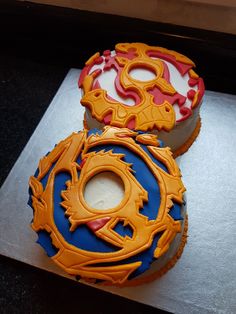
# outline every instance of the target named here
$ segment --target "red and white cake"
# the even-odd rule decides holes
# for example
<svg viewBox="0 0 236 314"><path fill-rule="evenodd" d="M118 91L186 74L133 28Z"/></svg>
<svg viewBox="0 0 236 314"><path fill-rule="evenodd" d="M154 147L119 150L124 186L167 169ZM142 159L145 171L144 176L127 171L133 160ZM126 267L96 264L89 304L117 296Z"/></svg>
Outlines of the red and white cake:
<svg viewBox="0 0 236 314"><path fill-rule="evenodd" d="M101 56L98 52L88 60L80 76L79 83L82 93L81 104L86 107L85 120L85 128L101 128L105 125L120 127L126 127L133 130L158 134L158 138L164 141L166 146L170 146L176 156L185 152L191 145L199 133L200 127L200 119L199 112L204 92L204 82L194 71L195 64L187 57L174 51L159 47L155 47L140 43L116 44L115 51L105 50Z"/></svg>

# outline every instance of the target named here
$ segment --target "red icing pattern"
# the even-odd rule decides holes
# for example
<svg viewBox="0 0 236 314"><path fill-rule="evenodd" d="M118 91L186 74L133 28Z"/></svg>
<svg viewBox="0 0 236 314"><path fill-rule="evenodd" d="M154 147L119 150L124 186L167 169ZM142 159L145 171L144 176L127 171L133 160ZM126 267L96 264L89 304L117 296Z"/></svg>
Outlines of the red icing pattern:
<svg viewBox="0 0 236 314"><path fill-rule="evenodd" d="M186 97L176 92L173 96L171 95L164 94L156 87L155 87L151 90L149 90L150 94L152 94L154 97L154 101L157 105L161 105L164 101L168 101L169 103L173 105L174 103L178 103L179 107L183 106L186 100Z"/></svg>
<svg viewBox="0 0 236 314"><path fill-rule="evenodd" d="M81 72L78 83L79 88L83 87L82 86L82 82L83 84L84 79L87 75L89 71L89 70L91 67L87 65L88 66L85 66Z"/></svg>
<svg viewBox="0 0 236 314"><path fill-rule="evenodd" d="M106 50L103 52L103 56L108 56L112 53L111 52L110 50Z"/></svg>
<svg viewBox="0 0 236 314"><path fill-rule="evenodd" d="M81 72L78 83L79 88L81 88L85 77L88 75L92 67L96 64L101 64L103 62L103 58L101 56L97 58L92 62L91 63L91 64L85 66ZM102 72L101 68L96 70L92 72L95 73L95 77L101 74Z"/></svg>
<svg viewBox="0 0 236 314"><path fill-rule="evenodd" d="M162 93L160 89L159 90L156 86L151 90L149 90L150 94L152 94L154 97L154 101L157 105L161 105L164 101L168 101L171 105L178 104L179 108L181 108L179 112L183 114L183 117L180 119L176 121L178 122L186 119L192 114L192 110L188 110L188 108L184 109L183 104L184 105L186 101L186 97L182 95L177 92L173 95L169 95ZM163 62L164 66L164 70L163 77L169 84L170 82L170 75L168 67L165 62Z"/></svg>
<svg viewBox="0 0 236 314"><path fill-rule="evenodd" d="M199 80L200 79L196 79L190 78L188 81L189 86L193 87L198 84Z"/></svg>
<svg viewBox="0 0 236 314"><path fill-rule="evenodd" d="M136 49L132 49L132 48L128 50L129 51L125 53L121 52L117 52L117 56L119 57L123 57L128 59L131 60L135 58L136 56L137 58L137 54L135 53Z"/></svg>
<svg viewBox="0 0 236 314"><path fill-rule="evenodd" d="M90 74L94 75L92 76L95 77L99 76L102 72L102 70L101 69L97 69L95 70Z"/></svg>
<svg viewBox="0 0 236 314"><path fill-rule="evenodd" d="M88 75L91 69L95 64L99 64L102 63L103 61L103 58L102 57L99 57L90 64L85 66L81 72L78 83L79 88L81 88L85 77ZM95 77L101 74L102 72L101 68L96 70L92 72L95 74ZM100 58L102 58L102 62L101 63L100 61ZM96 62L100 62L98 63Z"/></svg>
<svg viewBox="0 0 236 314"><path fill-rule="evenodd" d="M92 67L96 64L101 64L105 60L105 65L103 70L106 71L114 68L117 73L114 84L117 93L122 97L126 99L128 98L132 98L137 106L140 102L140 98L138 94L133 90L124 90L120 82L120 78L123 67L118 64L115 58L118 56L126 58L132 60L137 56L136 49L131 48L126 52L117 52L116 56L111 56L111 51L106 49L103 53L104 58L100 57L96 59L89 65L85 66L81 73L78 84L80 88L84 79L86 75L88 75ZM171 105L177 104L180 109L180 113L182 117L176 121L180 122L185 120L192 115L192 110L184 106L186 101L186 97L182 95L177 92L173 95L163 94L159 88L155 86L152 90L148 90L154 97L154 102L158 105L162 104L164 101L168 101ZM192 67L192 65L185 64L176 60L174 56L169 55L156 51L151 51L146 52L149 57L160 58L166 61L171 63L175 66L182 76L186 74ZM201 78L195 79L189 77L188 83L190 87L198 86L199 93L197 103L201 103L200 102L204 94L205 89L203 80ZM163 78L170 84L170 74L168 66L165 62L163 62L164 66ZM193 100L196 90L190 89L187 94L188 99ZM135 128L135 119L133 119L128 122L127 126L130 130ZM104 124L109 125L112 117L109 113L104 119ZM102 73L102 69L98 69L91 73L94 77L98 77ZM92 89L97 89L101 88L98 80L94 80L94 84ZM107 98L116 101L116 100L107 94Z"/></svg>
<svg viewBox="0 0 236 314"><path fill-rule="evenodd" d="M205 87L204 82L202 78L199 78L199 82L198 84L199 92L198 101L200 104L200 100L201 101L205 91Z"/></svg>
<svg viewBox="0 0 236 314"><path fill-rule="evenodd" d="M180 109L180 113L184 116L182 118L177 120L177 122L180 122L185 120L192 115L192 110L189 108L185 107L181 107Z"/></svg>
<svg viewBox="0 0 236 314"><path fill-rule="evenodd" d="M82 168L86 162L87 158L85 158L83 159L82 160L80 164L81 169Z"/></svg>
<svg viewBox="0 0 236 314"><path fill-rule="evenodd" d="M94 60L95 64L101 64L103 61L103 57L99 56L101 57L98 57L96 60L95 58L95 62Z"/></svg>
<svg viewBox="0 0 236 314"><path fill-rule="evenodd" d="M173 104L177 103L180 109L180 113L183 115L177 122L183 121L192 115L192 110L183 106L186 101L186 97L176 92L173 96L171 95L164 94L155 86L153 89L149 91L154 97L154 102L158 105L162 104L165 101L167 101L173 105ZM115 87L118 94L122 97L132 97L131 94L124 90L121 85L119 77L120 77L123 68L119 66L115 59L115 55L114 57L108 56L106 59L106 64L103 70L109 70L112 66L117 71L117 75L115 81ZM151 56L164 59L172 63L179 71L183 75L187 73L192 67L191 65L187 65L177 61L173 56L167 55L161 53L155 52L149 52L148 55ZM136 55L135 56L134 50L129 50L129 53L122 53L118 52L116 56L124 57L129 59L133 59ZM163 62L164 66L164 70L163 77L169 84L170 82L170 73L167 64ZM129 121L126 127L130 129L135 129L135 118ZM109 125L111 118L111 113L104 118L104 124ZM134 105L137 105L141 100L136 100ZM130 92L135 96L138 94Z"/></svg>
<svg viewBox="0 0 236 314"><path fill-rule="evenodd" d="M157 105L161 105L164 101L168 101L171 105L173 105L177 103L179 107L182 107L186 101L186 97L182 95L177 92L173 95L170 95L164 94L156 87L155 87L151 90L149 90L150 94L152 94L154 97L154 101ZM170 73L168 67L165 62L163 62L164 66L164 71L163 76L165 80L169 83L170 83ZM181 111L185 114L184 115L181 119L185 120L186 119L189 117L189 111L187 110L183 110ZM181 120L176 120L179 121Z"/></svg>
<svg viewBox="0 0 236 314"><path fill-rule="evenodd" d="M132 119L128 122L127 127L128 128L132 130L136 129L135 128L135 119L134 118Z"/></svg>
<svg viewBox="0 0 236 314"><path fill-rule="evenodd" d="M163 78L169 83L170 83L170 73L168 67L165 62L163 62L164 68Z"/></svg>
<svg viewBox="0 0 236 314"><path fill-rule="evenodd" d="M205 91L205 86L202 78L197 78L199 79L190 79L188 82L190 86L196 86L194 85L198 84L198 92L199 90L197 102L198 105L201 101ZM191 108L193 108L193 104L191 104ZM196 103L195 106L196 108Z"/></svg>
<svg viewBox="0 0 236 314"><path fill-rule="evenodd" d="M105 125L109 125L112 118L112 114L107 114L109 115L105 116L103 120Z"/></svg>
<svg viewBox="0 0 236 314"><path fill-rule="evenodd" d="M131 98L134 100L135 104L136 105L140 103L140 99L139 95L135 92L131 90L124 90L120 82L120 78L123 67L119 66L119 65L115 59L115 57L112 57L110 56L105 59L107 59L106 64L104 67L104 71L109 70L112 68L113 68L116 70L117 74L115 81L115 88L119 96L120 96L127 99L127 98Z"/></svg>
<svg viewBox="0 0 236 314"><path fill-rule="evenodd" d="M94 232L95 232L102 228L111 218L109 217L105 217L103 218L97 219L93 221L91 221L85 224Z"/></svg>
<svg viewBox="0 0 236 314"><path fill-rule="evenodd" d="M101 88L99 82L97 81L96 80L93 86L93 89L100 89Z"/></svg>
<svg viewBox="0 0 236 314"><path fill-rule="evenodd" d="M192 65L185 64L176 60L174 56L169 55L161 53L162 52L152 51L148 51L147 54L149 57L160 58L165 60L173 64L178 70L180 72L182 76L186 74L192 67Z"/></svg>
<svg viewBox="0 0 236 314"><path fill-rule="evenodd" d="M196 91L192 89L188 91L187 95L188 99L193 100L194 97L196 93Z"/></svg>

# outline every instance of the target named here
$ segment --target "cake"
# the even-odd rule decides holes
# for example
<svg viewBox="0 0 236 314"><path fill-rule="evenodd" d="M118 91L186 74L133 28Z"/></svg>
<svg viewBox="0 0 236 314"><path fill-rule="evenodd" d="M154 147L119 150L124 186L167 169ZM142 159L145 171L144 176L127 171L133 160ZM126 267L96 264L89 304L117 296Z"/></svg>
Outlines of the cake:
<svg viewBox="0 0 236 314"><path fill-rule="evenodd" d="M185 188L181 180L181 174L169 148L164 146L155 134L149 134L124 128L105 126L103 130L94 129L73 133L57 145L39 161L38 169L29 181L30 189L30 204L34 211L32 223L32 228L38 235L38 242L45 250L48 256L67 273L82 281L108 285L127 286L145 283L162 275L174 265L182 253L187 238L187 216L184 195ZM117 177L124 192L121 198L111 187L99 194L96 188L97 175L110 175ZM106 196L107 192L114 203L108 202ZM85 193L90 183L90 196Z"/></svg>
<svg viewBox="0 0 236 314"><path fill-rule="evenodd" d="M158 134L158 138L171 148L175 157L187 151L198 135L201 126L199 112L204 92L204 82L194 71L195 64L187 57L174 51L159 47L155 47L140 43L120 43L115 46L115 51L105 50L102 55L96 53L86 62L79 79L79 85L82 95L81 104L86 107L84 124L87 129L96 128L102 129L105 124L121 128L125 127L134 130Z"/></svg>

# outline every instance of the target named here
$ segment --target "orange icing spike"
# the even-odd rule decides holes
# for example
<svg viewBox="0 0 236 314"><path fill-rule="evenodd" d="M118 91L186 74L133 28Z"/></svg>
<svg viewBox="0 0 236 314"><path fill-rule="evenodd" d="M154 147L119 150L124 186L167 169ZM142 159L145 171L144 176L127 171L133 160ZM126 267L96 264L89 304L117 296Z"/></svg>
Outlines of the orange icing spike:
<svg viewBox="0 0 236 314"><path fill-rule="evenodd" d="M95 60L100 56L100 53L98 52L96 53L87 60L85 64L88 65L92 64L94 61Z"/></svg>
<svg viewBox="0 0 236 314"><path fill-rule="evenodd" d="M58 249L58 253L51 258L68 273L72 275L78 275L84 278L93 278L105 280L115 284L123 284L129 276L133 272L140 266L141 262L122 265L102 267L95 267L94 264L118 262L144 251L151 246L154 235L160 231L164 232L157 244L154 256L158 257L165 253L177 233L181 231L180 221L176 221L168 214L172 204L172 200L182 203L184 188L180 178L181 176L177 166L172 158L169 149L164 149L162 153L160 148L152 146L148 147L151 153L165 164L170 173L166 172L155 164L151 158L135 140L142 139L137 133L129 130L112 127L105 127L103 133L87 136L87 131L83 131L78 134L74 133L55 147L52 152L40 161L39 177L31 177L29 183L32 189L32 199L35 212L32 227L35 231L46 230L50 235L54 246ZM64 208L70 222L72 231L80 224L107 217L111 218L106 224L95 232L97 236L121 249L111 253L95 252L83 250L68 243L60 233L55 224L53 216L53 194L55 175L62 171L70 173L72 179L67 182L67 189L60 194L64 200L61 204ZM124 146L142 158L147 165L158 182L160 189L161 201L156 220L150 220L140 212L144 202L149 201L147 192L134 177L130 165L122 160L123 154L116 154L109 151L89 152L90 148L104 144L114 144ZM103 171L111 171L118 175L123 182L125 190L125 196L119 205L114 208L106 210L95 210L87 205L83 196L85 186L89 179ZM120 219L133 228L132 238L119 236L113 229ZM40 181L47 173L54 163L54 166L50 173L47 184L44 190ZM86 161L81 169L76 162L79 155ZM81 170L78 178L77 169Z"/></svg>
<svg viewBox="0 0 236 314"><path fill-rule="evenodd" d="M178 166L175 161L170 157L172 157L172 153L170 148L168 147L161 148L150 146L148 146L149 151L153 154L152 155L162 162L166 165L168 170L170 173L171 174L176 176L180 176L180 172Z"/></svg>
<svg viewBox="0 0 236 314"><path fill-rule="evenodd" d="M199 102L198 101L199 95L199 91L197 91L194 96L194 98L192 102L191 108L193 109L197 107Z"/></svg>
<svg viewBox="0 0 236 314"><path fill-rule="evenodd" d="M190 77L194 79L198 79L199 77L199 75L192 69L190 69L189 72Z"/></svg>
<svg viewBox="0 0 236 314"><path fill-rule="evenodd" d="M136 140L141 143L146 145L159 146L159 143L157 139L157 135L153 134L141 134L136 136Z"/></svg>

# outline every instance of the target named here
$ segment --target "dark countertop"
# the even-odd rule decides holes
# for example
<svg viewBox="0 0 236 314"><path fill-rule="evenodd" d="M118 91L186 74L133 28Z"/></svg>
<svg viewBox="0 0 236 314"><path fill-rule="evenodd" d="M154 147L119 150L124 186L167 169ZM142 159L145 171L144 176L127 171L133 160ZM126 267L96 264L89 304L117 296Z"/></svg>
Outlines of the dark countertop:
<svg viewBox="0 0 236 314"><path fill-rule="evenodd" d="M86 24L88 32L78 45L74 44L75 31L69 37L65 36L71 27L75 28L77 14L72 10L53 10L49 8L45 12L42 6L23 4L11 4L0 7L0 31L2 47L0 54L0 106L1 110L0 121L1 130L0 155L0 184L2 184L47 108L70 67L80 67L91 53L96 51L100 44L96 40L92 43L92 30L95 38L98 34L85 23L90 13L78 12L80 18L78 27ZM153 308L65 279L2 256L0 256L0 305L1 313L62 313L75 311L82 313L164 313ZM233 77L236 55L235 36L204 32L200 36L198 31L181 28L176 29L182 34L178 39L174 33L175 27L141 22L137 25L137 21L129 24L130 19L114 17L123 23L118 34L116 28L113 35L114 22L108 17L106 21L112 24L111 28L99 26L98 32L101 37L100 50L105 46L104 31L107 44L106 48L113 47L114 37L116 41L133 40L154 42L159 30L159 38L162 45L170 47L170 38L175 49L194 57L194 44L199 43L195 58L196 63L201 65L203 60L208 60L203 65L209 65L207 69L202 66L199 67L201 76L206 77L207 87L219 91L235 93L235 77ZM101 23L102 15L94 15L92 23L96 23L96 16ZM223 66L220 62L225 55L227 60ZM125 27L130 30L128 36ZM230 71L226 67L232 64ZM72 18L68 24L68 16ZM47 15L42 18L42 12ZM180 42L184 44L178 48ZM82 46L86 48L81 51Z"/></svg>

